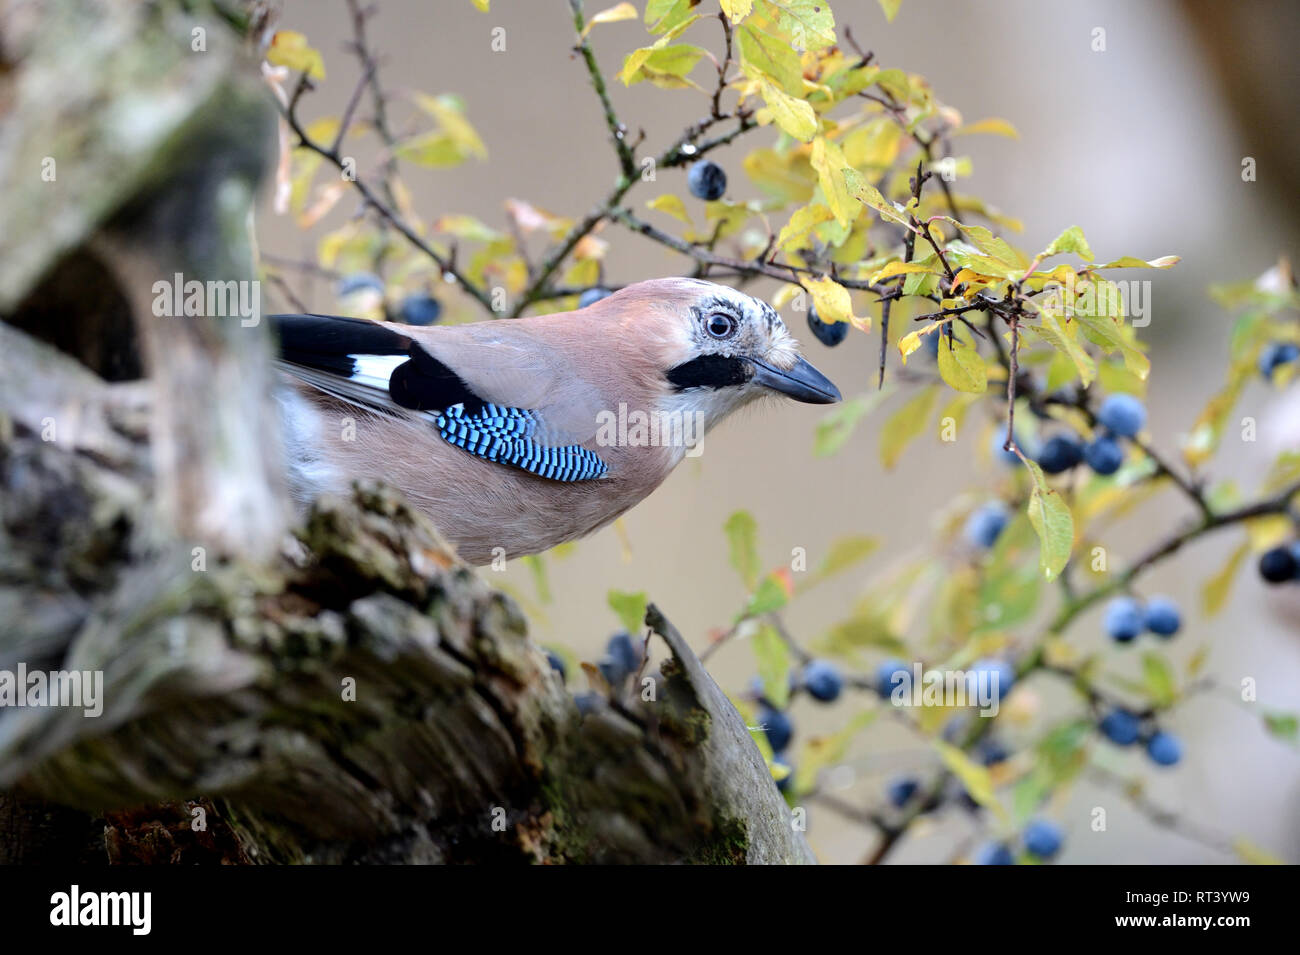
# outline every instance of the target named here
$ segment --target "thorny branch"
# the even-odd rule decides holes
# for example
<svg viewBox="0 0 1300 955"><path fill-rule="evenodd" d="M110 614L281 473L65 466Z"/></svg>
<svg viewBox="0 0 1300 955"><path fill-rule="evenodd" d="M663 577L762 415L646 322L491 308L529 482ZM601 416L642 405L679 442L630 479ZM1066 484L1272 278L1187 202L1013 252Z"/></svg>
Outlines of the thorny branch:
<svg viewBox="0 0 1300 955"><path fill-rule="evenodd" d="M322 145L308 135L297 116L296 109L302 93L311 83L304 73L288 105L281 109L282 114L301 146L323 157L344 174L370 207L413 245L436 263L446 277L453 279L472 297L491 313L492 303L486 292L466 277L450 258L437 252L400 216L359 176L353 176L345 157L335 148Z"/></svg>

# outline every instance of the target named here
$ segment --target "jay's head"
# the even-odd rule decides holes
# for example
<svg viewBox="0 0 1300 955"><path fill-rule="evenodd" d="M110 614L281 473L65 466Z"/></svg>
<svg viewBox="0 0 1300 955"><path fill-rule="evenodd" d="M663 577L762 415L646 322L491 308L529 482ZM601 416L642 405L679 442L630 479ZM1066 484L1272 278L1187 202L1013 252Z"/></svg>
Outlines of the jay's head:
<svg viewBox="0 0 1300 955"><path fill-rule="evenodd" d="M781 395L806 403L823 404L838 402L842 396L834 384L798 353L800 347L774 309L766 303L724 286L687 277L639 282L591 306L617 317L640 342L650 342L649 358L666 391L710 412L715 419L742 405L765 395Z"/></svg>

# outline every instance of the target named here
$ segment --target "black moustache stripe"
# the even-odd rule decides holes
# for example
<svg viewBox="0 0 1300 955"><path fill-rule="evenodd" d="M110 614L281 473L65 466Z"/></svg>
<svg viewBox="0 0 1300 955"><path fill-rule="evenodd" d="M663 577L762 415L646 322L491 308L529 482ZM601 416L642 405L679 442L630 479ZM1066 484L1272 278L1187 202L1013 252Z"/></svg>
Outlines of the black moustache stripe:
<svg viewBox="0 0 1300 955"><path fill-rule="evenodd" d="M676 391L683 391L690 388L703 387L717 389L747 383L751 374L751 365L739 358L731 358L718 355L704 355L674 367L666 373L666 378Z"/></svg>

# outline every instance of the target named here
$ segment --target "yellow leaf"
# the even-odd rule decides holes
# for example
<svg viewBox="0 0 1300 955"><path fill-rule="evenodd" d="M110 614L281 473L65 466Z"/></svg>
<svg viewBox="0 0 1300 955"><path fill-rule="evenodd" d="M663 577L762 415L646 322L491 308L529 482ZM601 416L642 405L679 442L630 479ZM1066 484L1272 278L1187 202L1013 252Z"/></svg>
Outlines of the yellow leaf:
<svg viewBox="0 0 1300 955"><path fill-rule="evenodd" d="M1293 522L1288 514L1271 514L1244 521L1253 552L1261 552L1290 541L1295 533Z"/></svg>
<svg viewBox="0 0 1300 955"><path fill-rule="evenodd" d="M460 240L490 242L501 238L501 234L475 217L465 214L449 214L438 218L432 225L433 231L453 235Z"/></svg>
<svg viewBox="0 0 1300 955"><path fill-rule="evenodd" d="M629 2L623 2L605 9L595 14L587 24L582 32L581 36L585 38L594 26L598 24L622 21L637 18L638 14L634 5Z"/></svg>
<svg viewBox="0 0 1300 955"><path fill-rule="evenodd" d="M720 0L722 10L729 18L733 24L739 22L752 12L753 0Z"/></svg>
<svg viewBox="0 0 1300 955"><path fill-rule="evenodd" d="M454 97L445 95L436 97L421 93L416 93L414 99L420 108L436 119L442 131L448 135L465 154L481 159L487 159L487 150L482 140L464 115L462 106Z"/></svg>
<svg viewBox="0 0 1300 955"><path fill-rule="evenodd" d="M1006 811L995 797L991 774L987 768L974 762L961 750L941 740L934 740L933 743L944 763L962 783L972 799L981 805L992 810L1002 821L1006 822Z"/></svg>
<svg viewBox="0 0 1300 955"><path fill-rule="evenodd" d="M304 34L294 31L278 31L273 35L266 59L273 65L284 66L295 71L304 73L316 80L324 80L325 72L321 55L318 51L310 46Z"/></svg>
<svg viewBox="0 0 1300 955"><path fill-rule="evenodd" d="M667 214L681 221L689 226L694 226L683 202L677 195L669 194L663 194L647 202L647 207Z"/></svg>
<svg viewBox="0 0 1300 955"><path fill-rule="evenodd" d="M967 341L959 334L940 338L938 353L938 364L940 375L945 382L958 391L982 395L987 389L987 368L974 345Z"/></svg>
<svg viewBox="0 0 1300 955"><path fill-rule="evenodd" d="M843 139L843 148L845 156L851 166L868 170L885 170L896 160L904 141L904 129L889 116L871 120L851 132Z"/></svg>
<svg viewBox="0 0 1300 955"><path fill-rule="evenodd" d="M414 137L396 145L393 153L399 158L424 166L434 168L444 168L458 165L464 160L464 154L459 145L451 135L442 131L433 131Z"/></svg>
<svg viewBox="0 0 1300 955"><path fill-rule="evenodd" d="M746 173L765 192L786 202L805 203L811 198L814 188L813 174L804 157L797 150L784 153L765 147L753 151L745 157L743 163Z"/></svg>
<svg viewBox="0 0 1300 955"><path fill-rule="evenodd" d="M846 228L850 226L860 211L861 200L851 194L843 172L848 164L840 147L820 135L813 142L810 164L817 171L820 184L828 204L839 224Z"/></svg>
<svg viewBox="0 0 1300 955"><path fill-rule="evenodd" d="M1233 582L1242 563L1250 553L1250 541L1246 540L1239 545L1219 571L1202 585L1201 595L1202 609L1206 617L1214 616L1223 609L1230 593Z"/></svg>
<svg viewBox="0 0 1300 955"><path fill-rule="evenodd" d="M870 324L869 318L861 319L853 315L851 297L849 291L828 277L813 279L807 279L804 284L812 296L819 317L824 323L849 322L864 330L869 330Z"/></svg>
<svg viewBox="0 0 1300 955"><path fill-rule="evenodd" d="M489 9L490 0L472 0L473 5L481 12L488 13Z"/></svg>
<svg viewBox="0 0 1300 955"><path fill-rule="evenodd" d="M954 135L969 134L978 134L982 133L998 135L1013 139L1019 139L1019 133L1012 124L1005 119L997 118L988 118L954 129Z"/></svg>
<svg viewBox="0 0 1300 955"><path fill-rule="evenodd" d="M1247 863L1258 865L1286 865L1284 861L1271 853L1255 845L1243 837L1238 837L1233 844L1234 851Z"/></svg>
<svg viewBox="0 0 1300 955"><path fill-rule="evenodd" d="M931 322L921 328L902 337L898 346L904 365L908 357L920 347L925 336L932 333L941 334L933 330L940 328L941 323Z"/></svg>
<svg viewBox="0 0 1300 955"><path fill-rule="evenodd" d="M788 223L781 230L777 239L777 246L782 249L786 249L798 242L802 242L815 227L834 218L833 214L828 207L819 203L814 205L805 206L795 211Z"/></svg>
<svg viewBox="0 0 1300 955"><path fill-rule="evenodd" d="M879 213L884 218L902 225L914 231L907 216L884 197L875 187L859 178L857 182L853 184L856 196Z"/></svg>
<svg viewBox="0 0 1300 955"><path fill-rule="evenodd" d="M887 21L892 23L900 9L902 0L879 0L880 5L886 17Z"/></svg>
<svg viewBox="0 0 1300 955"><path fill-rule="evenodd" d="M767 109L758 111L757 117L760 124L775 123L780 129L801 142L809 142L816 133L818 121L812 106L807 102L789 95L760 73L747 70L747 75L756 82L759 94L766 104Z"/></svg>
<svg viewBox="0 0 1300 955"><path fill-rule="evenodd" d="M868 281L873 284L897 275L919 273L941 274L932 265L919 263L907 263L897 260L887 264L881 269L871 275Z"/></svg>

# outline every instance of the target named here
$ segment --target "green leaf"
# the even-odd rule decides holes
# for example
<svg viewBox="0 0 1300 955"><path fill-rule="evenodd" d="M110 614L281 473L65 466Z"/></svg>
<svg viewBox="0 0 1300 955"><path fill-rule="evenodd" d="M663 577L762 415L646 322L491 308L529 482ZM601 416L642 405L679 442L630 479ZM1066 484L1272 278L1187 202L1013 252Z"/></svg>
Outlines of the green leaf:
<svg viewBox="0 0 1300 955"><path fill-rule="evenodd" d="M892 469L908 444L924 430L937 394L936 386L927 386L899 408L885 423L880 434L880 456L885 469Z"/></svg>
<svg viewBox="0 0 1300 955"><path fill-rule="evenodd" d="M983 394L987 389L987 368L974 345L958 334L941 337L938 352L938 366L941 378L954 390L976 394Z"/></svg>
<svg viewBox="0 0 1300 955"><path fill-rule="evenodd" d="M746 511L741 510L731 514L723 526L730 545L730 562L739 574L747 589L753 590L757 581L759 572L759 563L757 551L757 527L753 516Z"/></svg>
<svg viewBox="0 0 1300 955"><path fill-rule="evenodd" d="M804 87L802 68L798 54L787 43L751 25L745 25L737 31L736 35L742 61L769 79L786 92L794 96L802 96Z"/></svg>
<svg viewBox="0 0 1300 955"><path fill-rule="evenodd" d="M864 560L878 549L880 542L877 538L866 536L850 536L837 539L832 543L830 551L812 576L811 580L820 580L849 568Z"/></svg>
<svg viewBox="0 0 1300 955"><path fill-rule="evenodd" d="M1076 333L1077 325L1071 323L1064 326L1050 309L1038 312L1041 320L1039 324L1026 326L1044 338L1065 359L1072 363L1077 370L1082 384L1087 387L1095 379L1097 370L1095 363L1079 341Z"/></svg>
<svg viewBox="0 0 1300 955"><path fill-rule="evenodd" d="M817 51L836 43L834 17L826 0L761 0L766 13L777 22L779 29L789 33L794 49L806 51Z"/></svg>
<svg viewBox="0 0 1300 955"><path fill-rule="evenodd" d="M1263 715L1263 720L1269 733L1275 737L1291 745L1295 745L1300 737L1300 717L1293 713L1277 711L1265 711Z"/></svg>
<svg viewBox="0 0 1300 955"><path fill-rule="evenodd" d="M758 673L762 682L764 695L775 708L780 709L784 708L789 698L789 675L790 661L789 648L774 627L764 624L759 629L751 641L756 658Z"/></svg>
<svg viewBox="0 0 1300 955"><path fill-rule="evenodd" d="M1113 261L1093 267L1097 269L1138 268L1146 268L1167 269L1181 261L1181 257L1174 255L1167 255L1151 260L1144 260L1133 257L1125 256Z"/></svg>
<svg viewBox="0 0 1300 955"><path fill-rule="evenodd" d="M971 244L987 257L995 262L1006 272L1013 274L1023 273L1028 267L1029 263L1023 255L1003 239L994 235L987 227L963 223L949 216L940 216L942 220L948 222L961 231Z"/></svg>
<svg viewBox="0 0 1300 955"><path fill-rule="evenodd" d="M1026 459L1026 463L1034 482L1028 507L1028 515L1031 523L1040 540L1040 568L1048 581L1054 579L1064 567L1072 551L1074 535L1073 518L1069 507L1060 494L1049 486L1041 469L1036 462Z"/></svg>
<svg viewBox="0 0 1300 955"><path fill-rule="evenodd" d="M860 421L868 415L894 392L892 386L887 386L883 389L857 396L846 401L822 418L816 428L813 452L816 457L827 457L837 452L847 441Z"/></svg>
<svg viewBox="0 0 1300 955"><path fill-rule="evenodd" d="M748 601L743 615L755 617L781 609L788 603L790 594L788 589L788 585L782 578L773 574L769 574L760 581L758 587Z"/></svg>
<svg viewBox="0 0 1300 955"><path fill-rule="evenodd" d="M852 616L834 625L820 644L820 648L833 655L845 656L858 649L866 647L880 648L892 652L904 651L904 644L892 626L889 612L873 607L862 607Z"/></svg>
<svg viewBox="0 0 1300 955"><path fill-rule="evenodd" d="M1154 652L1146 652L1142 657L1143 683L1148 696L1157 707L1166 707L1173 703L1177 696L1177 689L1173 673L1164 657Z"/></svg>
<svg viewBox="0 0 1300 955"><path fill-rule="evenodd" d="M1071 226L1061 233L1041 254L1043 258L1062 253L1074 253L1087 262L1093 261L1094 256L1080 227L1076 226Z"/></svg>
<svg viewBox="0 0 1300 955"><path fill-rule="evenodd" d="M618 617L623 627L629 634L634 635L640 633L643 628L648 601L647 596L644 592L631 593L614 590L610 590L607 595L608 604Z"/></svg>
<svg viewBox="0 0 1300 955"><path fill-rule="evenodd" d="M699 17L690 13L698 0L647 0L644 21L652 34L658 35L667 31L680 32L684 24L688 25Z"/></svg>
<svg viewBox="0 0 1300 955"><path fill-rule="evenodd" d="M1075 309L1074 316L1087 332L1088 338L1109 352L1119 351L1125 360L1125 367L1145 382L1151 370L1151 359L1141 353L1133 328L1125 324L1119 305L1120 297L1118 287L1112 282L1099 282L1093 283L1097 290L1092 296L1094 307L1104 307L1110 314L1095 314L1090 307Z"/></svg>
<svg viewBox="0 0 1300 955"><path fill-rule="evenodd" d="M886 17L887 21L892 23L900 9L902 0L879 0L880 6Z"/></svg>
<svg viewBox="0 0 1300 955"><path fill-rule="evenodd" d="M629 55L619 79L629 86L647 79L654 81L659 78L668 77L682 78L691 72L704 54L704 50L696 46L688 44L674 44L656 48L648 48L649 52L643 57L636 56L645 51L639 50ZM635 67L629 70L628 65L635 62Z"/></svg>
<svg viewBox="0 0 1300 955"><path fill-rule="evenodd" d="M1015 625L1030 617L1037 605L1042 587L1042 577L1035 566L1026 562L1003 563L995 550L998 559L985 572L979 586L979 599L980 615L985 622L980 625L979 631L999 631ZM1017 525L1028 535L1029 530L1022 521L1018 521L1001 534L997 542L999 551Z"/></svg>

